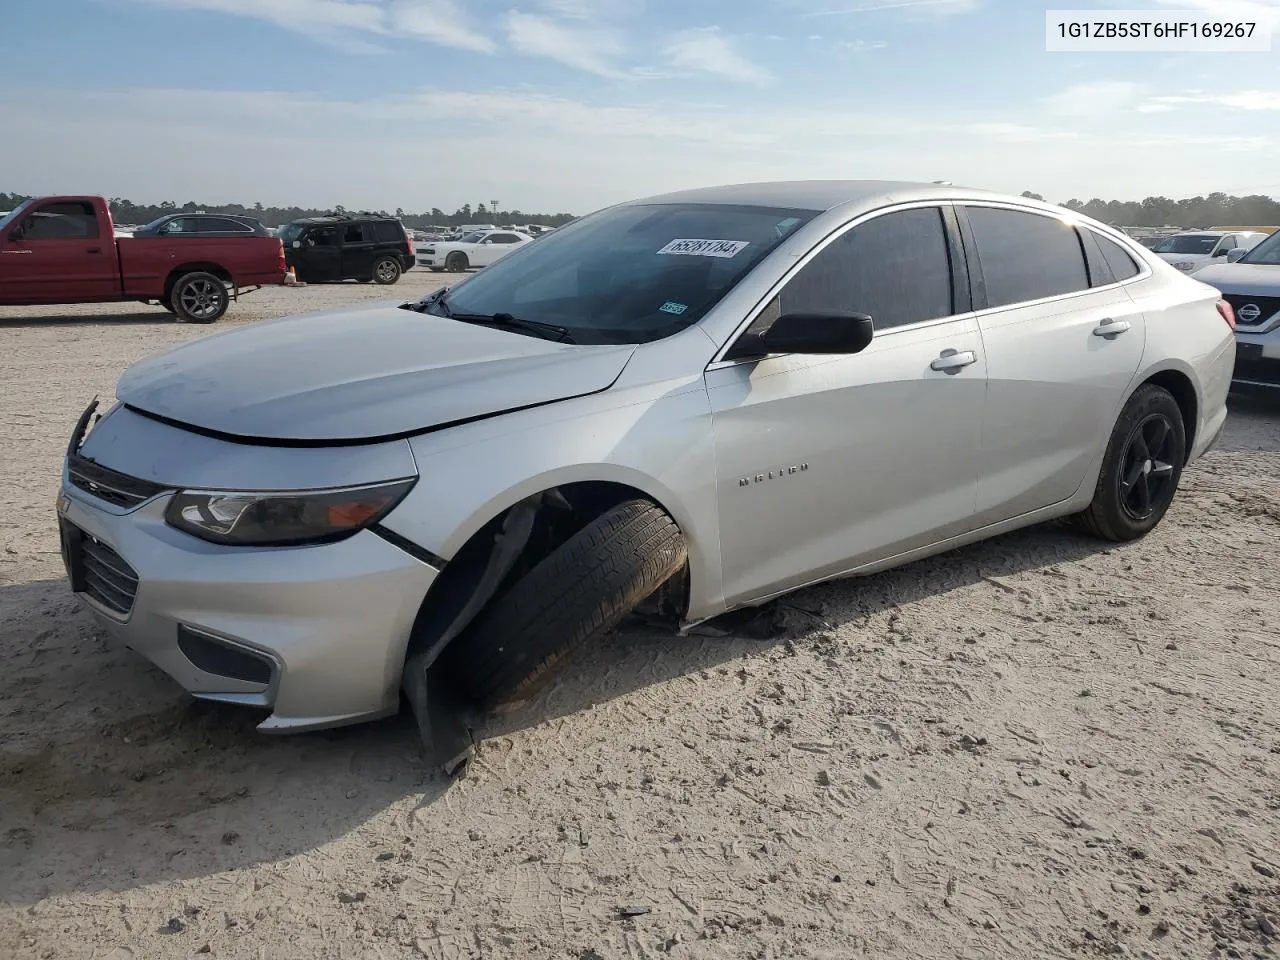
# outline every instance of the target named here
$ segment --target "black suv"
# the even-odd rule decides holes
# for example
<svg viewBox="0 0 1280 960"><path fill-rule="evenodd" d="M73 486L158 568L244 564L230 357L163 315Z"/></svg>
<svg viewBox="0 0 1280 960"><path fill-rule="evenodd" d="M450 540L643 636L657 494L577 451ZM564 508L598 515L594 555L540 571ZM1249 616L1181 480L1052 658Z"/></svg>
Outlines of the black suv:
<svg viewBox="0 0 1280 960"><path fill-rule="evenodd" d="M413 248L402 224L396 218L367 214L344 214L296 220L281 228L278 234L284 245L287 265L294 268L298 279L310 283L338 281L347 279L391 285L416 263Z"/></svg>

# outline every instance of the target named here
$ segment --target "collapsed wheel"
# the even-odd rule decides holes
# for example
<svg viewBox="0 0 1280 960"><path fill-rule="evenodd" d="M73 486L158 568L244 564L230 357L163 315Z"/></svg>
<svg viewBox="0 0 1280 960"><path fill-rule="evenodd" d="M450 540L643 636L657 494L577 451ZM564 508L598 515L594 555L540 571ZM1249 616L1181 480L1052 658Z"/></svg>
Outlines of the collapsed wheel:
<svg viewBox="0 0 1280 960"><path fill-rule="evenodd" d="M382 257L375 262L373 268L373 281L380 285L388 285L396 283L400 277L402 272L401 264L396 259L389 257Z"/></svg>
<svg viewBox="0 0 1280 960"><path fill-rule="evenodd" d="M222 279L208 272L199 271L185 274L176 281L170 295L170 304L179 322L212 323L219 319L226 311L229 305L229 296L226 284Z"/></svg>
<svg viewBox="0 0 1280 960"><path fill-rule="evenodd" d="M684 565L687 557L686 544L674 521L651 501L636 499L619 504L581 529L481 612L474 623L446 649L441 666L472 700L484 708L529 696L546 684L554 666L576 648L602 637Z"/></svg>
<svg viewBox="0 0 1280 960"><path fill-rule="evenodd" d="M1139 388L1123 409L1111 434L1092 503L1077 519L1086 532L1107 540L1122 541L1137 539L1147 534L1160 522L1170 506L1177 489L1186 457L1186 435L1180 407L1168 390L1149 384Z"/></svg>
<svg viewBox="0 0 1280 960"><path fill-rule="evenodd" d="M469 262L468 257L463 253L459 252L455 252L448 255L445 265L446 270L457 273L466 271L469 266Z"/></svg>

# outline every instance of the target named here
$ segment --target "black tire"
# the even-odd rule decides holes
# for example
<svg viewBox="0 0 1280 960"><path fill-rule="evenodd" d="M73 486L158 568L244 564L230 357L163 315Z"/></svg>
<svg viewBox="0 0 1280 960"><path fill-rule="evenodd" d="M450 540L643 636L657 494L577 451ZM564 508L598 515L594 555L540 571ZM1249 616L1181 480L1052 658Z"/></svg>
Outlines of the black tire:
<svg viewBox="0 0 1280 960"><path fill-rule="evenodd" d="M183 275L176 280L171 291L170 304L178 322L204 323L215 323L228 309L230 298L225 282L214 274L197 270Z"/></svg>
<svg viewBox="0 0 1280 960"><path fill-rule="evenodd" d="M651 501L629 499L601 515L561 545L480 614L475 621L447 650L443 665L466 694L482 708L530 696L544 685L552 673L551 668L580 646L602 637L684 565L687 557L686 543L674 521Z"/></svg>
<svg viewBox="0 0 1280 960"><path fill-rule="evenodd" d="M1179 483L1186 457L1186 438L1182 412L1174 397L1162 387L1148 383L1137 390L1122 410L1109 441L1092 502L1077 518L1079 525L1090 534L1110 541L1127 541L1143 537L1159 523L1171 504Z"/></svg>
<svg viewBox="0 0 1280 960"><path fill-rule="evenodd" d="M379 258L374 262L372 278L374 282L380 285L390 285L396 283L402 275L402 266L398 259L388 256Z"/></svg>
<svg viewBox="0 0 1280 960"><path fill-rule="evenodd" d="M456 273L465 272L469 267L469 260L465 253L458 252L453 252L446 257L445 268L447 271Z"/></svg>

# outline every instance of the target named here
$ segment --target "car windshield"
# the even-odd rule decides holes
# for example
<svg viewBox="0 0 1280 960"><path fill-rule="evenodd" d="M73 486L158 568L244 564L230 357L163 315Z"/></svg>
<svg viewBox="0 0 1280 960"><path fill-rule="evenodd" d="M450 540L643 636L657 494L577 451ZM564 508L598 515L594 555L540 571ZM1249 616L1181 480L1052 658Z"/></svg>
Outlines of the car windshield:
<svg viewBox="0 0 1280 960"><path fill-rule="evenodd" d="M717 204L639 204L610 208L561 229L536 243L527 244L453 288L439 311L459 315L488 316L501 314L565 328L576 343L642 343L669 336L695 323L787 236L816 215L817 211Z"/></svg>
<svg viewBox="0 0 1280 960"><path fill-rule="evenodd" d="M479 243L483 238L485 234L478 232L473 232L462 235L454 242L469 243Z"/></svg>
<svg viewBox="0 0 1280 960"><path fill-rule="evenodd" d="M1190 234L1170 237L1162 241L1152 248L1153 252L1175 254L1209 254L1221 236L1214 235Z"/></svg>
<svg viewBox="0 0 1280 960"><path fill-rule="evenodd" d="M1239 262L1252 264L1275 265L1280 265L1280 231L1277 231L1249 251Z"/></svg>
<svg viewBox="0 0 1280 960"><path fill-rule="evenodd" d="M300 238L305 228L305 224L291 223L280 228L277 234L286 245Z"/></svg>
<svg viewBox="0 0 1280 960"><path fill-rule="evenodd" d="M31 205L35 200L29 199L20 204L2 218L0 218L0 230L4 229L19 218Z"/></svg>

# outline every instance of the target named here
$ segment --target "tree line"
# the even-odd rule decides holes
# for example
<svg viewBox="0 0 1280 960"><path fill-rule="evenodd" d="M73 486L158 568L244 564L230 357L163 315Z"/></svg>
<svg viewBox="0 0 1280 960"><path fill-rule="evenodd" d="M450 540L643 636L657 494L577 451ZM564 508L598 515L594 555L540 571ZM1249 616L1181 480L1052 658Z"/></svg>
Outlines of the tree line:
<svg viewBox="0 0 1280 960"><path fill-rule="evenodd" d="M1280 201L1265 195L1237 197L1221 192L1215 192L1208 195L1176 200L1162 196L1150 196L1141 201L1105 201L1096 197L1085 202L1074 198L1059 205L1114 226L1173 227L1203 229L1217 225L1232 226L1251 226L1280 225ZM1042 200L1042 196L1025 190L1022 196Z"/></svg>
<svg viewBox="0 0 1280 960"><path fill-rule="evenodd" d="M1237 197L1220 192L1176 200L1163 196L1152 196L1140 201L1105 201L1096 197L1085 202L1073 197L1060 205L1115 226L1206 228L1216 225L1280 225L1280 201L1265 195ZM250 206L238 204L214 205L189 201L181 205L169 200L157 205L138 204L123 198L110 198L113 219L120 224L144 224L167 214L203 212L254 217L271 227L302 218L351 212L340 206L325 210L313 208L265 206L260 202ZM467 203L449 215L439 208L412 214L399 207L395 211L359 211L400 218L410 229L437 226L453 227L475 222L491 222L497 224L537 224L560 226L575 218L571 213L527 213L517 210L490 210L482 202L473 208ZM10 210L25 199L26 195L0 193L0 210ZM1025 190L1022 196L1043 200L1041 195Z"/></svg>
<svg viewBox="0 0 1280 960"><path fill-rule="evenodd" d="M406 212L402 207L395 210L351 211L340 205L328 209L267 206L259 202L249 206L238 204L205 204L189 201L180 205L170 200L157 204L138 204L124 198L108 198L113 219L117 224L141 225L170 214L202 212L252 217L269 226L278 226L300 218L349 213L371 213L381 216L396 216L409 228L424 228L430 226L455 226L479 222L500 224L561 226L575 218L572 213L527 213L517 210L490 210L482 202L474 208L467 203L449 215L439 208L417 213ZM0 193L0 210L11 210L28 197L18 193Z"/></svg>

